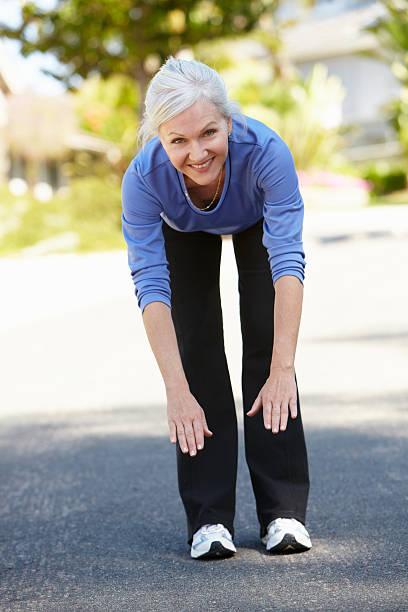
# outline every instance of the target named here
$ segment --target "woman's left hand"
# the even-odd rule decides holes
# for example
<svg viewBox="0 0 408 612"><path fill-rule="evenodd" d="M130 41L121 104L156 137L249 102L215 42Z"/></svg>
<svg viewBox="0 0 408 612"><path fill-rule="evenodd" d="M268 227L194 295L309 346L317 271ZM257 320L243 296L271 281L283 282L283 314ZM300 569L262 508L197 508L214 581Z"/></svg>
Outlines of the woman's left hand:
<svg viewBox="0 0 408 612"><path fill-rule="evenodd" d="M262 388L247 415L252 416L256 414L262 406L263 408L263 417L265 428L268 430L272 429L272 433L278 433L279 430L284 431L287 425L289 413L293 419L297 417L297 392L294 372L294 368L276 368L272 367L270 375Z"/></svg>

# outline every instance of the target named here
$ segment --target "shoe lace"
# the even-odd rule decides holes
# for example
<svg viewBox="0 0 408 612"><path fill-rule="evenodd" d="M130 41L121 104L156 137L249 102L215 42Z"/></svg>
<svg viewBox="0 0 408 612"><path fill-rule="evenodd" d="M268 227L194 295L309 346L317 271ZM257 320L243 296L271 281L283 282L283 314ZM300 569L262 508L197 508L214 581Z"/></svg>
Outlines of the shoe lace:
<svg viewBox="0 0 408 612"><path fill-rule="evenodd" d="M292 520L294 519L286 518L277 518L275 522L276 527L284 527L290 525L292 525Z"/></svg>
<svg viewBox="0 0 408 612"><path fill-rule="evenodd" d="M207 524L202 527L203 532L208 533L215 533L222 532L226 529L225 528L222 524Z"/></svg>
<svg viewBox="0 0 408 612"><path fill-rule="evenodd" d="M304 533L307 533L305 528L304 527L300 522L293 518L278 518L275 522L275 527L277 530L291 527L291 528Z"/></svg>

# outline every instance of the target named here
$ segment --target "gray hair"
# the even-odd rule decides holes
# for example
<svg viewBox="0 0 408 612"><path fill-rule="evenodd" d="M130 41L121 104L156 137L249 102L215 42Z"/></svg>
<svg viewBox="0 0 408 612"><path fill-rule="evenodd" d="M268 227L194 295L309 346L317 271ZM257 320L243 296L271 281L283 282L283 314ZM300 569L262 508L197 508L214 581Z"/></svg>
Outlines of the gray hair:
<svg viewBox="0 0 408 612"><path fill-rule="evenodd" d="M235 101L229 100L225 84L221 76L213 69L199 61L179 59L170 56L152 79L147 90L145 98L145 109L143 117L138 133L138 139L143 145L151 137L157 135L160 125L174 117L203 97L212 102L226 119L235 113L242 117L239 104Z"/></svg>

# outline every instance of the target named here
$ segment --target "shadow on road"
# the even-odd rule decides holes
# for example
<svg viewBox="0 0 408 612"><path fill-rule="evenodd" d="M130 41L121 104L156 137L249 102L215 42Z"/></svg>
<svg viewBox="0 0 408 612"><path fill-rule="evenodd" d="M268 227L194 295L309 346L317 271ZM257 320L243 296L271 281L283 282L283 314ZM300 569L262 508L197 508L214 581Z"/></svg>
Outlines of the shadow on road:
<svg viewBox="0 0 408 612"><path fill-rule="evenodd" d="M267 556L259 542L254 501L241 447L237 496L236 541L239 551L234 558L214 563L193 562L188 555L183 509L177 493L175 453L161 425L157 425L160 435L146 435L146 429L155 432L154 424L164 407L153 406L131 409L116 409L68 415L30 416L24 421L4 420L1 437L2 492L1 581L2 610L127 610L176 611L346 610L404 610L406 532L398 528L406 512L406 440L395 419L385 435L372 423L355 427L308 427L307 435L312 481L308 521L314 547L310 552L299 555Z"/></svg>

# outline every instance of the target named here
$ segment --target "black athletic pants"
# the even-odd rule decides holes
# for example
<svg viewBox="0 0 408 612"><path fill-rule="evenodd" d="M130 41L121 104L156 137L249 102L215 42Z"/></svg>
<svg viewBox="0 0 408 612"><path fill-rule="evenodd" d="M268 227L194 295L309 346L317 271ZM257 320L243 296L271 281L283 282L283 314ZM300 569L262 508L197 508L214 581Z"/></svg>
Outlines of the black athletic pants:
<svg viewBox="0 0 408 612"><path fill-rule="evenodd" d="M237 425L234 401L225 354L219 281L222 240L220 236L204 232L176 232L163 221L163 229L167 258L170 270L172 315L183 366L191 392L205 412L208 425L214 436L205 440L205 447L194 457L182 453L177 443L177 457L179 490L187 515L189 543L194 533L205 524L223 523L233 535L237 462ZM286 431L273 434L263 427L262 409L253 417L244 416L246 458L256 500L257 512L263 537L270 521L279 517L296 518L304 524L309 486L308 464L298 396L298 416L294 420L289 417ZM243 404L245 413L249 410L269 375L273 343L274 289L266 250L262 243L262 219L250 228L232 236L239 278L240 311L243 346L242 379Z"/></svg>

